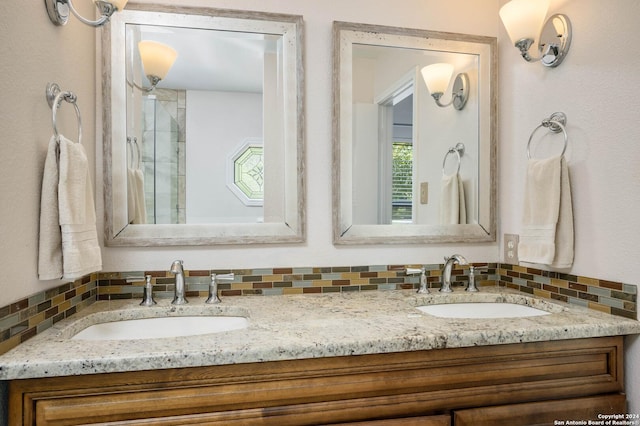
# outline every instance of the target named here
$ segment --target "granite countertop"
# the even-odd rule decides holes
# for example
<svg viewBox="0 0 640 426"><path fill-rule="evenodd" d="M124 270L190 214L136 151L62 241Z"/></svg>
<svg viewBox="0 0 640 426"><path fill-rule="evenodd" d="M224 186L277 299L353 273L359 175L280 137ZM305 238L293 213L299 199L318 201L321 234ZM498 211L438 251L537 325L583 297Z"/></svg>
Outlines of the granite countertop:
<svg viewBox="0 0 640 426"><path fill-rule="evenodd" d="M640 322L587 309L548 301L506 289L483 287L480 293L456 292L452 294L431 293L423 296L412 291L376 291L311 295L227 297L218 305L206 305L203 299L191 299L188 305L175 307L167 300L161 300L155 307L140 307L137 300L100 301L23 343L0 357L0 380L203 366L436 349L634 334L640 334ZM244 329L197 336L140 340L98 341L70 340L71 336L90 325L100 322L156 316L172 316L176 315L239 315L249 317L249 326ZM434 317L415 309L421 305L462 301L503 301L524 304L548 311L550 315L524 318L472 319L451 319Z"/></svg>

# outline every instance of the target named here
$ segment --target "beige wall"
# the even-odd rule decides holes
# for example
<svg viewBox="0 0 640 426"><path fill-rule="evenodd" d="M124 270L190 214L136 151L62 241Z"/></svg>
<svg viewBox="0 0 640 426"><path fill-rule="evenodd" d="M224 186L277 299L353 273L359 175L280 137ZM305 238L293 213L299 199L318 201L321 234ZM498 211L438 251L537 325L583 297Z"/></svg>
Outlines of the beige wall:
<svg viewBox="0 0 640 426"><path fill-rule="evenodd" d="M37 280L37 256L40 190L44 160L49 140L52 134L51 113L44 94L47 82L56 82L64 89L77 93L83 124L84 138L83 142L93 169L95 154L95 39L99 33L73 19L66 27L57 27L50 23L43 0L0 1L0 134L2 150L0 158L0 254L7 266L0 279L0 307L60 283L57 281L41 282ZM71 138L77 138L74 108L64 103L59 111L59 131ZM94 12L92 2L78 1L78 8L87 15Z"/></svg>
<svg viewBox="0 0 640 426"><path fill-rule="evenodd" d="M502 261L500 244L422 246L335 248L331 242L331 22L337 20L480 34L500 37L499 150L499 233L519 233L525 147L530 133L540 120L555 111L565 111L569 120L570 146L567 153L573 181L576 236L576 258L571 273L634 284L639 281L634 260L640 257L640 227L635 222L640 206L640 125L637 120L640 109L640 57L634 53L640 34L635 21L640 14L640 3L636 0L553 0L551 9L569 13L576 34L568 58L558 69L546 69L538 64L525 64L511 46L496 14L503 0L403 0L398 2L363 0L296 1L292 0L193 0L183 3L228 8L273 11L305 16L307 184L308 196L308 242L295 247L235 247L156 249L105 248L104 255L105 270L167 269L174 258L184 258L187 269L235 267L344 265L348 264L435 263L457 250L473 261ZM47 143L51 133L50 112L43 95L47 81L55 81L78 94L83 118L86 149L93 160L96 94L94 42L100 33L73 20L65 28L58 28L49 23L42 0L0 2L0 134L3 140L0 158L1 220L0 253L10 265L0 277L0 307L59 283L36 280L38 215L41 174ZM626 380L632 412L640 412L640 371L628 368ZM640 364L640 342L629 338L628 365ZM60 127L67 133L75 132L72 109L68 108L61 114L70 119ZM98 216L102 216L101 177L97 181ZM77 0L79 8L89 15L91 2ZM100 151L96 171L101 175Z"/></svg>

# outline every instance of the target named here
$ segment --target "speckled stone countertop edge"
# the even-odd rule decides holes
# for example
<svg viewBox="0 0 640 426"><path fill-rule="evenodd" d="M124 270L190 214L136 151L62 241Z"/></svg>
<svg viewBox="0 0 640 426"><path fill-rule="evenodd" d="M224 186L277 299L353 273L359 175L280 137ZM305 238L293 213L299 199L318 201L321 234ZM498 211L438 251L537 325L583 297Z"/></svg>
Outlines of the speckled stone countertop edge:
<svg viewBox="0 0 640 426"><path fill-rule="evenodd" d="M59 322L49 329L0 356L0 380L32 378L205 366L425 350L636 334L640 334L640 322L565 304L552 302L503 288L483 288L480 293L471 294L463 292L421 295L409 290L284 296L249 296L226 298L218 305L205 305L203 299L192 299L188 305L176 307L164 299L154 308L139 307L137 301L110 301L98 302L70 318ZM249 318L249 326L245 329L195 336L142 340L94 341L70 340L71 336L94 323L124 319L177 315L240 315ZM416 306L469 301L487 302L502 301L523 304L549 311L550 315L536 317L484 319L439 318L417 311Z"/></svg>

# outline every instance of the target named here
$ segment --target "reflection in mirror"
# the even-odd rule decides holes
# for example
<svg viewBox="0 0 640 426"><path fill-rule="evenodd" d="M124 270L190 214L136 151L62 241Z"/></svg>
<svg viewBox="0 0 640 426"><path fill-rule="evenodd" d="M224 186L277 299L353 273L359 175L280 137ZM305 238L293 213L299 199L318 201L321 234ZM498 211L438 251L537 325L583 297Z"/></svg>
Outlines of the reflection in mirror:
<svg viewBox="0 0 640 426"><path fill-rule="evenodd" d="M473 84L474 93L464 109L459 112L452 108L443 112L434 101L419 71L431 64L442 62L449 64L456 63L456 68L471 76L473 83L477 82L478 55L368 45L353 43L353 120L357 125L353 134L353 224L389 224L393 223L438 224L478 223L476 200L478 191L477 170L477 143L472 143L461 161L457 177L457 158L448 158L449 149L462 141L478 141L478 122L477 84ZM429 197L430 193L437 193L440 188L433 188L445 178L450 182L459 176L465 191L460 195L456 212L465 211L469 214L451 221L442 207L451 207L451 203L442 203L442 197ZM420 201L420 186L424 188L424 195ZM438 165L444 161L444 172Z"/></svg>
<svg viewBox="0 0 640 426"><path fill-rule="evenodd" d="M494 183L495 143L495 38L338 22L334 26L334 171L334 242L338 244L485 241L495 240L495 187ZM446 71L444 78L430 78L434 68Z"/></svg>
<svg viewBox="0 0 640 426"><path fill-rule="evenodd" d="M129 133L137 131L138 108L142 107L142 171L145 185L143 193L128 198L146 206L147 219L131 223L259 223L264 221L263 197L264 169L263 155L248 155L262 147L263 131L263 114L276 111L284 93L264 88L281 86L282 53L281 36L261 34L151 25L126 24L127 74L129 79L148 74L135 49L141 41L169 44L181 54L176 66L158 85L156 90L148 93L129 90L127 108L134 112L127 117ZM274 211L277 194L266 205L271 208L271 221L284 221L281 211L277 216ZM267 137L273 144L279 139L279 128L273 128ZM267 174L268 186L275 187L277 174L273 170ZM247 138L254 141L251 149L245 153ZM239 174L235 180L227 181L227 174ZM245 192L251 190L251 203ZM142 94L142 103L136 100ZM137 204L129 209L137 210Z"/></svg>
<svg viewBox="0 0 640 426"><path fill-rule="evenodd" d="M106 236L108 245L174 245L297 242L304 240L303 144L302 137L302 90L301 17L203 8L180 8L157 5L132 4L112 21L104 38L103 53L105 116L105 174ZM177 59L163 68L160 80L149 75L149 59L141 60L139 42L153 42L177 53ZM168 62L161 56L155 56L155 62Z"/></svg>

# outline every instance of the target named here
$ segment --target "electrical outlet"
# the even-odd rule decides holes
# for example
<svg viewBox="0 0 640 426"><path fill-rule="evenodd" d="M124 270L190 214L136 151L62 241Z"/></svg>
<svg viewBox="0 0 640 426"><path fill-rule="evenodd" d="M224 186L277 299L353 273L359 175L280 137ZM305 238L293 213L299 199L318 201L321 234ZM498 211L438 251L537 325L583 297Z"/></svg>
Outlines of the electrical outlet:
<svg viewBox="0 0 640 426"><path fill-rule="evenodd" d="M519 235L515 234L504 234L504 259L506 263L517 265L519 263L518 254L518 249Z"/></svg>
<svg viewBox="0 0 640 426"><path fill-rule="evenodd" d="M428 182L421 182L420 185L420 203L423 204L428 204Z"/></svg>

